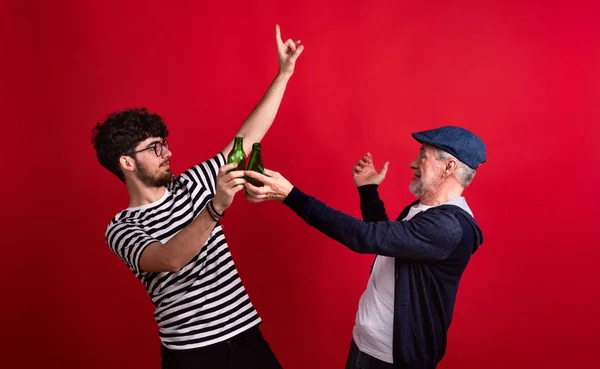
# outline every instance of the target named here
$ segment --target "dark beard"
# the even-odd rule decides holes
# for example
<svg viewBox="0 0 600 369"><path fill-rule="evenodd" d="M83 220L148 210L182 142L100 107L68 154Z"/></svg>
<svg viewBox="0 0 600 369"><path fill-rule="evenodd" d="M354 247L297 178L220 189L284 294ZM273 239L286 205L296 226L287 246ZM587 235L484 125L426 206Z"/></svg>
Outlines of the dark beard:
<svg viewBox="0 0 600 369"><path fill-rule="evenodd" d="M169 169L157 177L152 176L150 172L143 166L138 162L136 164L136 168L134 172L137 176L146 186L151 187L165 187L172 181L173 175Z"/></svg>

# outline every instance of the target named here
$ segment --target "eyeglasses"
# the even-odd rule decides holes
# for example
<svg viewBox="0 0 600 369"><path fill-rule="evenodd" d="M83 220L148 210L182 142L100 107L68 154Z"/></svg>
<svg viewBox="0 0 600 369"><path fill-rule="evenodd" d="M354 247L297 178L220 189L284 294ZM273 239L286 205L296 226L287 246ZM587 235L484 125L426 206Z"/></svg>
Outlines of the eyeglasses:
<svg viewBox="0 0 600 369"><path fill-rule="evenodd" d="M158 141L151 143L149 147L136 151L132 151L125 154L129 156L144 151L153 149L156 155L159 157L161 156L163 151L163 147L168 149L168 141L165 139L161 140L163 141Z"/></svg>

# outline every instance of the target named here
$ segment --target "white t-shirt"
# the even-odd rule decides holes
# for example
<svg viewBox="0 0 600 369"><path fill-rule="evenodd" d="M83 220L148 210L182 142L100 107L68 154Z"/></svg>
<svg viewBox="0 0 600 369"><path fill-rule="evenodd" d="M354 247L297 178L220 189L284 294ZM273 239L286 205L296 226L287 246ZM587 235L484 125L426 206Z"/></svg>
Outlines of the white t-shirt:
<svg viewBox="0 0 600 369"><path fill-rule="evenodd" d="M360 351L385 362L393 363L393 324L394 318L395 258L378 255L376 259L365 291L360 299L353 332L353 339ZM419 204L410 207L408 215L402 220L409 220L417 214L432 207ZM464 197L457 197L444 204L455 204L472 215Z"/></svg>

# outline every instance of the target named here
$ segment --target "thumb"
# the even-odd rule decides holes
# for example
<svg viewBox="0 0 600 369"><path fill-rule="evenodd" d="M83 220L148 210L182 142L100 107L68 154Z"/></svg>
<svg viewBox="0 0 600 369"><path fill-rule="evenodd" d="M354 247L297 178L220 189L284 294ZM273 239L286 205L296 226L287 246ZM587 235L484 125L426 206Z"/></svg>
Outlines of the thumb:
<svg viewBox="0 0 600 369"><path fill-rule="evenodd" d="M390 162L385 162L383 165L381 170L379 174L380 176L385 177L388 169L389 163Z"/></svg>
<svg viewBox="0 0 600 369"><path fill-rule="evenodd" d="M244 173L247 176L251 178L256 179L264 183L265 183L270 180L270 178L260 173L259 172L246 170Z"/></svg>
<svg viewBox="0 0 600 369"><path fill-rule="evenodd" d="M272 170L266 169L268 168L263 168L264 174L264 175L269 177L273 177L275 176L277 172L276 172Z"/></svg>

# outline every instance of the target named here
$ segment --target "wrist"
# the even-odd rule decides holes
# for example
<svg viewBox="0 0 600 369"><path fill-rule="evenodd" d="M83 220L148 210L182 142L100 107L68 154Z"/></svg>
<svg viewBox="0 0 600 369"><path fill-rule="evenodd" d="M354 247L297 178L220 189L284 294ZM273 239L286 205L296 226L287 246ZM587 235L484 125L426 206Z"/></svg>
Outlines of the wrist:
<svg viewBox="0 0 600 369"><path fill-rule="evenodd" d="M206 207L206 211L211 218L216 222L219 222L220 218L224 215L224 210L223 208L222 210L220 206L214 204L213 199L212 199L207 202Z"/></svg>
<svg viewBox="0 0 600 369"><path fill-rule="evenodd" d="M356 187L358 188L359 195L362 200L370 200L379 198L378 189L378 185L376 184L366 184L364 185Z"/></svg>
<svg viewBox="0 0 600 369"><path fill-rule="evenodd" d="M304 208L308 203L309 196L305 194L297 188L293 187L291 192L288 195L283 201L283 204L289 207L298 213L298 209Z"/></svg>
<svg viewBox="0 0 600 369"><path fill-rule="evenodd" d="M284 190L284 199L288 197L292 190L293 190L294 186L290 184L290 186Z"/></svg>
<svg viewBox="0 0 600 369"><path fill-rule="evenodd" d="M282 80L286 82L290 79L293 74L293 71L290 71L284 70L280 68L278 74L276 78L280 80Z"/></svg>
<svg viewBox="0 0 600 369"><path fill-rule="evenodd" d="M216 203L214 200L210 200L210 202L212 205L212 209L213 209L219 214L223 214L226 208L226 207L222 205L217 201Z"/></svg>

